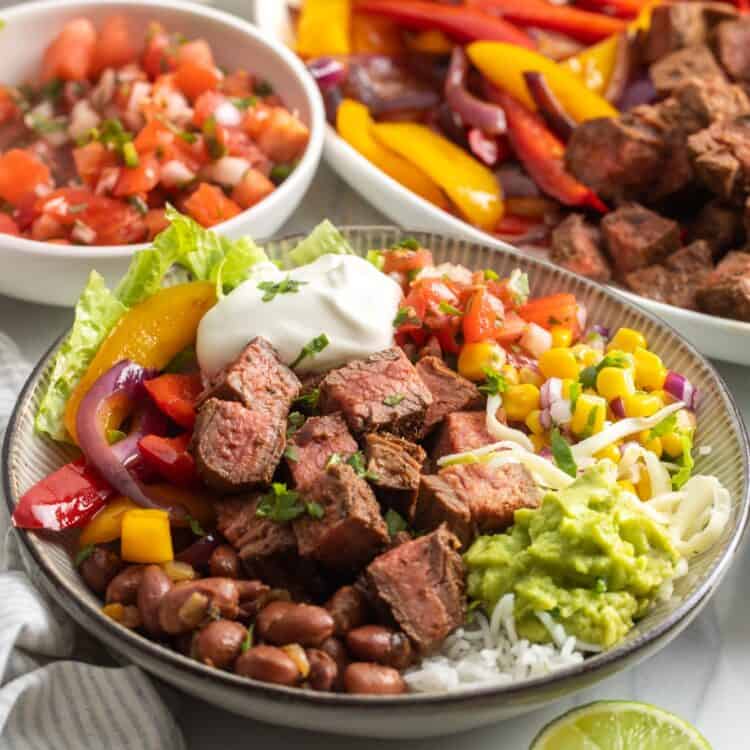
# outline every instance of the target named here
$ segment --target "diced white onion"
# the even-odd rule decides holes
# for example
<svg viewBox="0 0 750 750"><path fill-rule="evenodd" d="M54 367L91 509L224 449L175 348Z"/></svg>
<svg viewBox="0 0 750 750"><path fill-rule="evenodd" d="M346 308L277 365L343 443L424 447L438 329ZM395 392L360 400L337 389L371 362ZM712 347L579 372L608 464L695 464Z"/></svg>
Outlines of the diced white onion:
<svg viewBox="0 0 750 750"><path fill-rule="evenodd" d="M210 164L202 170L202 176L219 184L225 186L233 187L240 182L242 178L250 167L249 161L241 158L230 156L225 156Z"/></svg>
<svg viewBox="0 0 750 750"><path fill-rule="evenodd" d="M164 95L165 109L165 114L167 118L178 125L182 125L190 121L193 116L193 110L190 106L186 98L178 91L169 91Z"/></svg>
<svg viewBox="0 0 750 750"><path fill-rule="evenodd" d="M107 68L102 73L97 84L92 91L90 95L90 102L95 109L101 112L112 99L114 95L116 87L116 76L115 71L111 68Z"/></svg>
<svg viewBox="0 0 750 750"><path fill-rule="evenodd" d="M521 346L534 357L537 358L552 346L552 337L549 331L532 322L528 324L526 329L519 342Z"/></svg>
<svg viewBox="0 0 750 750"><path fill-rule="evenodd" d="M561 378L551 377L545 381L540 390L540 405L542 409L548 408L554 403L562 399L562 390L563 384Z"/></svg>
<svg viewBox="0 0 750 750"><path fill-rule="evenodd" d="M554 424L559 425L568 424L572 418L572 410L570 400L559 400L552 403L549 410L551 419Z"/></svg>
<svg viewBox="0 0 750 750"><path fill-rule="evenodd" d="M76 221L70 236L76 241L85 244L90 245L94 243L96 239L96 231L82 221Z"/></svg>
<svg viewBox="0 0 750 750"><path fill-rule="evenodd" d="M239 109L229 100L225 100L218 106L214 112L215 120L217 124L228 127L237 127L242 121L242 115Z"/></svg>
<svg viewBox="0 0 750 750"><path fill-rule="evenodd" d="M105 167L102 171L96 186L95 191L96 194L101 195L110 193L114 188L120 176L120 169L117 167Z"/></svg>
<svg viewBox="0 0 750 750"><path fill-rule="evenodd" d="M152 87L149 82L139 80L132 84L130 96L128 100L127 109L129 113L136 114L140 114L141 105L149 99Z"/></svg>
<svg viewBox="0 0 750 750"><path fill-rule="evenodd" d="M195 173L191 170L182 162L175 160L171 160L162 165L160 176L160 182L166 187L177 187L189 182L195 178Z"/></svg>
<svg viewBox="0 0 750 750"><path fill-rule="evenodd" d="M81 99L76 102L72 108L70 122L68 129L68 134L72 139L77 140L85 136L88 132L99 124L100 118L98 114L86 99Z"/></svg>

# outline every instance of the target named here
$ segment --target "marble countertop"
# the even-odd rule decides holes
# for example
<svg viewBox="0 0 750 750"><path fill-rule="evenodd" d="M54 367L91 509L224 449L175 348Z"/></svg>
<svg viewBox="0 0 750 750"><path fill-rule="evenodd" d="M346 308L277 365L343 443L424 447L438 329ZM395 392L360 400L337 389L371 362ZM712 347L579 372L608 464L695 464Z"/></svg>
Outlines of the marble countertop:
<svg viewBox="0 0 750 750"><path fill-rule="evenodd" d="M404 750L447 750L460 744L462 750L506 749L525 750L536 733L550 719L576 705L602 699L634 699L658 704L694 723L718 750L746 747L750 731L750 599L747 582L750 577L750 549L745 542L721 587L698 619L673 642L653 658L590 689L538 712L451 738L400 742L398 746ZM163 692L184 731L189 750L206 750L217 747L227 750L243 750L250 745L285 750L303 745L310 750L357 747L364 750L395 746L385 741L358 739L282 729L241 718L164 687ZM381 224L389 222L357 196L323 164L297 215L284 226L282 233L307 231L325 216L338 224ZM58 335L70 324L71 314L68 310L32 305L0 296L0 327L13 337L29 360L36 361ZM735 365L716 363L739 403L746 420L750 420L750 378L747 370Z"/></svg>

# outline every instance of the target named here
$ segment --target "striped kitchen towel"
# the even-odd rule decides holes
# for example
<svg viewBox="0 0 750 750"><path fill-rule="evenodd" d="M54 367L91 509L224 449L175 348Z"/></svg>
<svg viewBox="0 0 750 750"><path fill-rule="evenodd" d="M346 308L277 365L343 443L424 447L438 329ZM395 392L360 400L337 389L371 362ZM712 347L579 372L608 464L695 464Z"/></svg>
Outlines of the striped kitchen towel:
<svg viewBox="0 0 750 750"><path fill-rule="evenodd" d="M78 659L77 636L81 635L63 611L34 587L22 567L16 546L16 537L8 519L4 500L0 497L0 654L0 749L16 750L185 750L185 741L169 710L146 675L135 666L119 667L97 665ZM0 331L0 439L3 434L16 397L30 369L11 340Z"/></svg>

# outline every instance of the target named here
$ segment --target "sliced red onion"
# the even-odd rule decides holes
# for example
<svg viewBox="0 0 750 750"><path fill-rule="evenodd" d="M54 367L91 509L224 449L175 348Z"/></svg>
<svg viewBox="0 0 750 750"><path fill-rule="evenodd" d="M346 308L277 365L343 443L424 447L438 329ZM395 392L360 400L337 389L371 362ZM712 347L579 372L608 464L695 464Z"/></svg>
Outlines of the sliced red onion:
<svg viewBox="0 0 750 750"><path fill-rule="evenodd" d="M465 124L479 129L490 135L499 135L505 133L507 129L507 123L504 110L496 105L482 100L473 95L466 86L469 64L468 59L462 47L456 46L453 51L444 89L445 98L448 104L461 118Z"/></svg>
<svg viewBox="0 0 750 750"><path fill-rule="evenodd" d="M563 384L561 379L553 377L545 381L540 390L540 405L542 409L547 409L554 403L562 399L562 390Z"/></svg>
<svg viewBox="0 0 750 750"><path fill-rule="evenodd" d="M436 110L436 123L444 135L456 143L464 148L469 148L469 145L464 124L459 115L450 108L444 101Z"/></svg>
<svg viewBox="0 0 750 750"><path fill-rule="evenodd" d="M566 399L555 401L550 407L550 415L552 422L556 425L568 424L572 418L572 411L570 401Z"/></svg>
<svg viewBox="0 0 750 750"><path fill-rule="evenodd" d="M626 417L625 406L623 399L620 397L616 397L609 404L613 414L618 418L622 419Z"/></svg>
<svg viewBox="0 0 750 750"><path fill-rule="evenodd" d="M115 365L97 380L81 401L77 415L76 426L79 445L85 457L118 492L142 507L169 510L177 516L185 515L178 509L165 508L149 497L145 488L130 472L122 459L122 454L127 454L128 444L117 450L108 443L100 413L102 407L111 397L123 398L133 405L145 397L143 381L156 374L129 360L124 360Z"/></svg>
<svg viewBox="0 0 750 750"><path fill-rule="evenodd" d="M628 111L633 108L645 104L651 104L658 98L658 94L648 74L638 78L628 85L619 100L617 106L620 111Z"/></svg>
<svg viewBox="0 0 750 750"><path fill-rule="evenodd" d="M577 123L565 110L541 73L534 71L526 71L523 75L529 93L536 104L542 117L552 131L563 141L567 141L575 128Z"/></svg>
<svg viewBox="0 0 750 750"><path fill-rule="evenodd" d="M597 324L593 324L590 328L589 333L593 332L608 341L610 337L610 329L605 326Z"/></svg>
<svg viewBox="0 0 750 750"><path fill-rule="evenodd" d="M547 408L543 408L539 416L540 424L542 428L546 430L552 428L552 421L549 409Z"/></svg>
<svg viewBox="0 0 750 750"><path fill-rule="evenodd" d="M309 61L307 64L308 69L319 86L323 90L332 88L341 84L346 80L347 74L347 67L341 60L331 57L320 57Z"/></svg>
<svg viewBox="0 0 750 750"><path fill-rule="evenodd" d="M664 389L677 399L684 402L688 408L692 411L696 410L699 398L699 390L693 386L688 379L681 375L670 370L665 378Z"/></svg>
<svg viewBox="0 0 750 750"><path fill-rule="evenodd" d="M488 166L493 166L497 163L499 155L499 150L497 140L483 131L477 128L471 128L468 134L468 140L471 152L481 161Z"/></svg>

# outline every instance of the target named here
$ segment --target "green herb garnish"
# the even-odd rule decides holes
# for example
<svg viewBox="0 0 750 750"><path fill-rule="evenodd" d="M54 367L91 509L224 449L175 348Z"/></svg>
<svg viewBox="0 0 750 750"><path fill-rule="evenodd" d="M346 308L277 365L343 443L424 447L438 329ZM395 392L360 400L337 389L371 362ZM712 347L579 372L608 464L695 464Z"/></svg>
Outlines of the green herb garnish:
<svg viewBox="0 0 750 750"><path fill-rule="evenodd" d="M307 393L295 399L295 403L299 404L310 409L315 409L318 404L320 396L320 388L313 388Z"/></svg>
<svg viewBox="0 0 750 750"><path fill-rule="evenodd" d="M289 176L294 170L297 164L289 163L281 163L273 166L269 175L270 180L276 185L280 184L289 177Z"/></svg>
<svg viewBox="0 0 750 750"><path fill-rule="evenodd" d="M408 526L406 520L396 511L390 508L386 513L384 517L387 527L389 536L393 538L396 534L407 530Z"/></svg>
<svg viewBox="0 0 750 750"><path fill-rule="evenodd" d="M393 321L393 326L397 328L407 323L416 325L420 325L420 322L413 307L409 306L407 307L400 307Z"/></svg>
<svg viewBox="0 0 750 750"><path fill-rule="evenodd" d="M143 198L137 195L133 195L128 197L128 203L142 216L147 214L149 210L148 204L144 200Z"/></svg>
<svg viewBox="0 0 750 750"><path fill-rule="evenodd" d="M589 437L593 434L593 429L595 425L599 410L599 406L594 406L589 412L586 423L583 430L581 437L585 439Z"/></svg>
<svg viewBox="0 0 750 750"><path fill-rule="evenodd" d="M687 433L681 434L682 450L682 455L679 460L680 469L672 476L672 486L675 491L680 490L690 478L694 467L694 460L692 454L693 441L691 435Z"/></svg>
<svg viewBox="0 0 750 750"><path fill-rule="evenodd" d="M269 493L263 496L256 510L256 517L266 518L275 522L283 523L291 521L305 513L306 507L300 501L299 493L288 489L286 484L274 482Z"/></svg>
<svg viewBox="0 0 750 750"><path fill-rule="evenodd" d="M309 282L294 280L288 276L280 282L265 281L258 283L257 288L265 293L262 297L262 302L268 302L274 299L278 294L297 293L302 285L305 285Z"/></svg>
<svg viewBox="0 0 750 750"><path fill-rule="evenodd" d="M211 115L204 122L202 129L204 136L207 150L211 159L216 160L226 155L227 151L226 146L218 140L217 131L217 125L215 116Z"/></svg>
<svg viewBox="0 0 750 750"><path fill-rule="evenodd" d="M288 414L287 438L291 437L304 423L306 419L304 415L296 410Z"/></svg>
<svg viewBox="0 0 750 750"><path fill-rule="evenodd" d="M232 98L231 100L235 107L241 110L246 110L250 108L255 107L257 103L257 97L251 95L246 97L236 98Z"/></svg>
<svg viewBox="0 0 750 750"><path fill-rule="evenodd" d="M575 381L570 384L569 391L569 396L571 408L571 411L574 411L578 399L581 393L581 386L580 382Z"/></svg>
<svg viewBox="0 0 750 750"><path fill-rule="evenodd" d="M323 333L313 339L304 346L295 360L291 363L290 367L293 369L305 359L309 357L313 357L324 350L330 343L327 334Z"/></svg>
<svg viewBox="0 0 750 750"><path fill-rule="evenodd" d="M455 316L459 316L463 315L462 311L454 306L444 301L441 301L438 306L440 311L446 314Z"/></svg>
<svg viewBox="0 0 750 750"><path fill-rule="evenodd" d="M483 369L486 377L486 382L478 387L479 391L491 396L503 394L507 389L508 387L507 379L500 373L488 367Z"/></svg>
<svg viewBox="0 0 750 750"><path fill-rule="evenodd" d="M254 640L254 628L255 624L253 623L247 628L247 632L241 646L241 652L244 653L248 651L252 647Z"/></svg>
<svg viewBox="0 0 750 750"><path fill-rule="evenodd" d="M607 592L607 584L604 578L598 577L595 583L594 591L599 594Z"/></svg>
<svg viewBox="0 0 750 750"><path fill-rule="evenodd" d="M415 238L411 237L407 237L398 242L391 246L391 249L399 249L418 250L420 246L418 242Z"/></svg>
<svg viewBox="0 0 750 750"><path fill-rule="evenodd" d="M206 536L206 532L203 528L199 521L193 517L188 515L186 518L188 522L190 528L192 532L195 536L201 537Z"/></svg>
<svg viewBox="0 0 750 750"><path fill-rule="evenodd" d="M388 396L383 399L383 404L390 407L394 407L399 405L405 398L405 395L400 393L396 393Z"/></svg>
<svg viewBox="0 0 750 750"><path fill-rule="evenodd" d="M551 432L551 448L554 460L557 466L563 471L574 478L577 476L577 466L575 461L569 444L561 434L556 426Z"/></svg>
<svg viewBox="0 0 750 750"><path fill-rule="evenodd" d="M579 375L579 381L585 388L595 388L597 377L600 371L606 367L611 367L624 368L628 366L629 360L625 354L621 352L613 352L606 355L597 365L584 368Z"/></svg>
<svg viewBox="0 0 750 750"><path fill-rule="evenodd" d="M322 519L325 515L325 511L322 505L316 502L308 502L305 506L308 515L314 519L318 520Z"/></svg>
<svg viewBox="0 0 750 750"><path fill-rule="evenodd" d="M95 545L89 544L81 548L76 555L74 562L75 567L79 566L87 559L92 555L95 549Z"/></svg>
<svg viewBox="0 0 750 750"><path fill-rule="evenodd" d="M483 272L483 276L486 281L495 281L499 279L499 275L495 271L491 269L485 269Z"/></svg>
<svg viewBox="0 0 750 750"><path fill-rule="evenodd" d="M297 447L293 445L288 445L285 449L283 453L284 457L288 460L296 463L299 459L299 455Z"/></svg>

